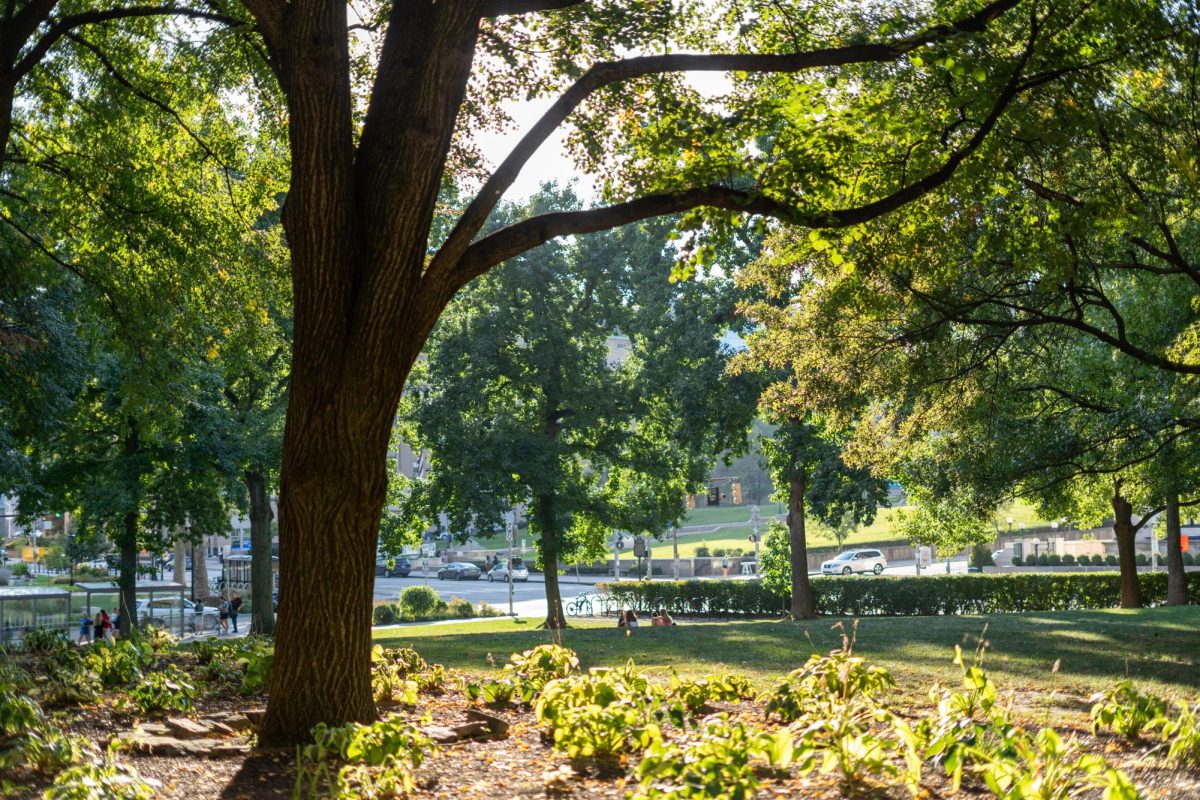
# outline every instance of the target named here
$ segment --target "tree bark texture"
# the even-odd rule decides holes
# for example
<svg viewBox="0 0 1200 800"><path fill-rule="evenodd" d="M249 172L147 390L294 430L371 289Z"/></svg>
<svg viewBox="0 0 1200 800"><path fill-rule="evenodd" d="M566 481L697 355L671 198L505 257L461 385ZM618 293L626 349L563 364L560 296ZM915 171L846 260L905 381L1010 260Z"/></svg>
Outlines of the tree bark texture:
<svg viewBox="0 0 1200 800"><path fill-rule="evenodd" d="M538 497L536 505L536 517L539 530L539 541L545 577L545 591L547 603L547 616L543 626L550 629L561 629L566 627L558 576L557 521L555 515L554 496L548 494Z"/></svg>
<svg viewBox="0 0 1200 800"><path fill-rule="evenodd" d="M188 548L183 530L178 530L174 546L173 571L173 581L182 585L186 585L186 556Z"/></svg>
<svg viewBox="0 0 1200 800"><path fill-rule="evenodd" d="M119 575L118 579L120 616L118 632L122 637L136 633L139 622L136 618L136 586L138 575L138 526L140 502L136 498L136 491L135 498L131 506L124 516L122 538L118 544L119 552ZM129 427L123 445L124 456L127 462L132 460L142 449L136 421L131 418L128 422ZM129 476L129 481L136 481L137 475Z"/></svg>
<svg viewBox="0 0 1200 800"><path fill-rule="evenodd" d="M1172 488L1168 490L1166 501L1166 540L1168 580L1167 605L1186 605L1188 601L1186 578L1181 546L1181 523L1178 491Z"/></svg>
<svg viewBox="0 0 1200 800"><path fill-rule="evenodd" d="M210 596L205 549L202 542L191 547L192 564L191 599L202 601Z"/></svg>
<svg viewBox="0 0 1200 800"><path fill-rule="evenodd" d="M1120 578L1120 600L1122 608L1139 608L1143 605L1138 577L1135 550L1135 536L1136 530L1132 522L1132 505L1120 492L1120 486L1116 485L1111 501L1114 514L1114 529L1118 547Z"/></svg>
<svg viewBox="0 0 1200 800"><path fill-rule="evenodd" d="M789 533L792 580L791 615L797 619L810 619L815 617L815 604L808 572L805 512L804 506L807 487L807 476L804 470L793 461L789 473L789 508L787 520Z"/></svg>
<svg viewBox="0 0 1200 800"><path fill-rule="evenodd" d="M242 478L248 491L251 537L251 633L273 636L275 628L275 618L273 606L274 578L271 523L272 517L268 484L266 476L253 470L247 470Z"/></svg>

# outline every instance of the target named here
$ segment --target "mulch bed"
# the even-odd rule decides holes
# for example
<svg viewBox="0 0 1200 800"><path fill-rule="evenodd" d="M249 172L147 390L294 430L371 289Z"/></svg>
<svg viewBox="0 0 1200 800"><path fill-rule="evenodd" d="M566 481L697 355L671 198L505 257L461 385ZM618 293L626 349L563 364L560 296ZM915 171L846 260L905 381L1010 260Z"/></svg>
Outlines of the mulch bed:
<svg viewBox="0 0 1200 800"><path fill-rule="evenodd" d="M418 797L451 800L561 797L618 800L637 785L627 777L633 762L611 765L572 761L554 752L537 726L531 709L513 707L487 710L511 724L506 739L464 741L443 746L417 770ZM169 800L291 798L296 779L295 750L262 750L220 758L123 753L119 758L135 767L141 776L158 782L157 796ZM1045 697L1017 697L1018 715L1031 726L1054 725L1065 738L1074 735L1128 773L1149 798L1200 798L1200 773L1164 767L1158 754L1145 749L1132 750L1111 736L1092 737L1084 724L1084 699L1066 696ZM759 797L832 799L850 796L894 800L911 796L899 782L878 782L849 793L834 776L812 774L807 775L763 776ZM66 728L103 746L140 722L133 714L108 704L67 712ZM440 697L423 696L417 709L392 708L390 712L406 717L415 724L452 726L464 723L470 703L456 687ZM202 699L198 712L241 711L262 707L263 699L208 695ZM762 726L763 706L757 702L722 705L717 710ZM950 796L950 784L930 766L928 798ZM46 784L21 786L15 797L39 798ZM968 798L990 796L982 787L966 785L959 796ZM214 745L248 740L247 734L211 740Z"/></svg>

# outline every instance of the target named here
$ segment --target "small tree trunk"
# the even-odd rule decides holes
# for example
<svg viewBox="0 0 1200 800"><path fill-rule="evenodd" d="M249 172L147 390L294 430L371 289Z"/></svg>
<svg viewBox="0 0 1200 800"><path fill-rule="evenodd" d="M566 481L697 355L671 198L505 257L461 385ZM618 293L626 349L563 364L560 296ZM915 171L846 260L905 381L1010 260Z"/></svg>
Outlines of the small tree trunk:
<svg viewBox="0 0 1200 800"><path fill-rule="evenodd" d="M250 506L252 611L250 629L252 633L270 635L274 634L275 622L273 606L274 576L272 550L271 520L272 516L267 480L264 475L253 470L247 470L243 478L249 494Z"/></svg>
<svg viewBox="0 0 1200 800"><path fill-rule="evenodd" d="M555 516L553 495L548 494L538 497L536 505L536 516L539 533L539 546L545 577L545 589L547 605L547 616L543 626L550 629L561 629L566 627L557 569L557 522Z"/></svg>
<svg viewBox="0 0 1200 800"><path fill-rule="evenodd" d="M123 535L119 544L120 567L118 580L119 594L119 622L118 633L122 638L135 634L138 626L136 615L136 587L138 566L137 523L138 515L136 511L128 511L124 517Z"/></svg>
<svg viewBox="0 0 1200 800"><path fill-rule="evenodd" d="M174 549L174 558L173 581L182 585L186 583L185 576L185 572L187 544L182 531L178 531Z"/></svg>
<svg viewBox="0 0 1200 800"><path fill-rule="evenodd" d="M1166 495L1166 539L1168 579L1167 605L1184 605L1188 604L1186 577L1181 548L1181 524L1178 492L1171 486Z"/></svg>
<svg viewBox="0 0 1200 800"><path fill-rule="evenodd" d="M205 549L203 543L193 544L191 549L192 559L192 568L191 595L192 599L202 601L209 596L208 578Z"/></svg>
<svg viewBox="0 0 1200 800"><path fill-rule="evenodd" d="M1138 579L1134 541L1135 531L1132 521L1132 507L1128 500L1121 495L1119 484L1115 487L1111 502L1114 512L1114 527L1118 548L1120 576L1120 600L1122 608L1140 608L1142 604L1140 585Z"/></svg>
<svg viewBox="0 0 1200 800"><path fill-rule="evenodd" d="M805 518L804 505L807 486L807 474L793 463L790 470L788 522L792 579L791 614L796 619L810 619L815 617L815 606L811 584L808 574Z"/></svg>

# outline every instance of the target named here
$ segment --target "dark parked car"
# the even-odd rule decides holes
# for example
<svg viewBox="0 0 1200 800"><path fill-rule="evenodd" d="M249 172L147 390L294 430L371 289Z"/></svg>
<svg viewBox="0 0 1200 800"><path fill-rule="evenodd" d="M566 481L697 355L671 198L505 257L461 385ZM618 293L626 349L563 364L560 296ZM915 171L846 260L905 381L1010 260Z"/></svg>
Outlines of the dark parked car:
<svg viewBox="0 0 1200 800"><path fill-rule="evenodd" d="M469 579L476 580L480 578L481 574L480 568L471 563L463 562L451 562L442 566L436 575L440 579L451 579L460 580Z"/></svg>
<svg viewBox="0 0 1200 800"><path fill-rule="evenodd" d="M393 577L407 577L411 571L411 565L407 558L395 558L392 565L389 569L387 558L377 561L376 570L376 576Z"/></svg>

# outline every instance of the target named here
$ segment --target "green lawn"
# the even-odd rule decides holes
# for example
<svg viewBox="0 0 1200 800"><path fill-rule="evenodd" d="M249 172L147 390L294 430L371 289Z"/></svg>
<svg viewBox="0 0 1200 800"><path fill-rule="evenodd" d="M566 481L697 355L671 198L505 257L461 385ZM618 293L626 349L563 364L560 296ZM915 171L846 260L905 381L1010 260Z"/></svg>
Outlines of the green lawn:
<svg viewBox="0 0 1200 800"><path fill-rule="evenodd" d="M1128 674L1153 691L1177 697L1200 689L1200 673L1195 662L1200 654L1200 606L1132 611L1116 610L954 617L865 618L859 623L856 653L890 669L905 692L921 693L934 681L955 682L959 674L952 662L955 643L973 652L984 629L989 646L984 666L1003 689L1087 695ZM414 646L426 659L468 672L490 671L503 664L510 653L556 639L577 652L585 666L620 665L630 658L645 670L666 675L672 667L682 674L701 675L727 670L747 674L763 687L802 663L810 653L827 651L839 645L839 631L830 628L836 620L801 622L765 621L717 623L682 623L676 628L641 627L628 637L611 622L583 622L559 635L537 628L537 620L504 620L376 631L376 640L388 646Z"/></svg>

